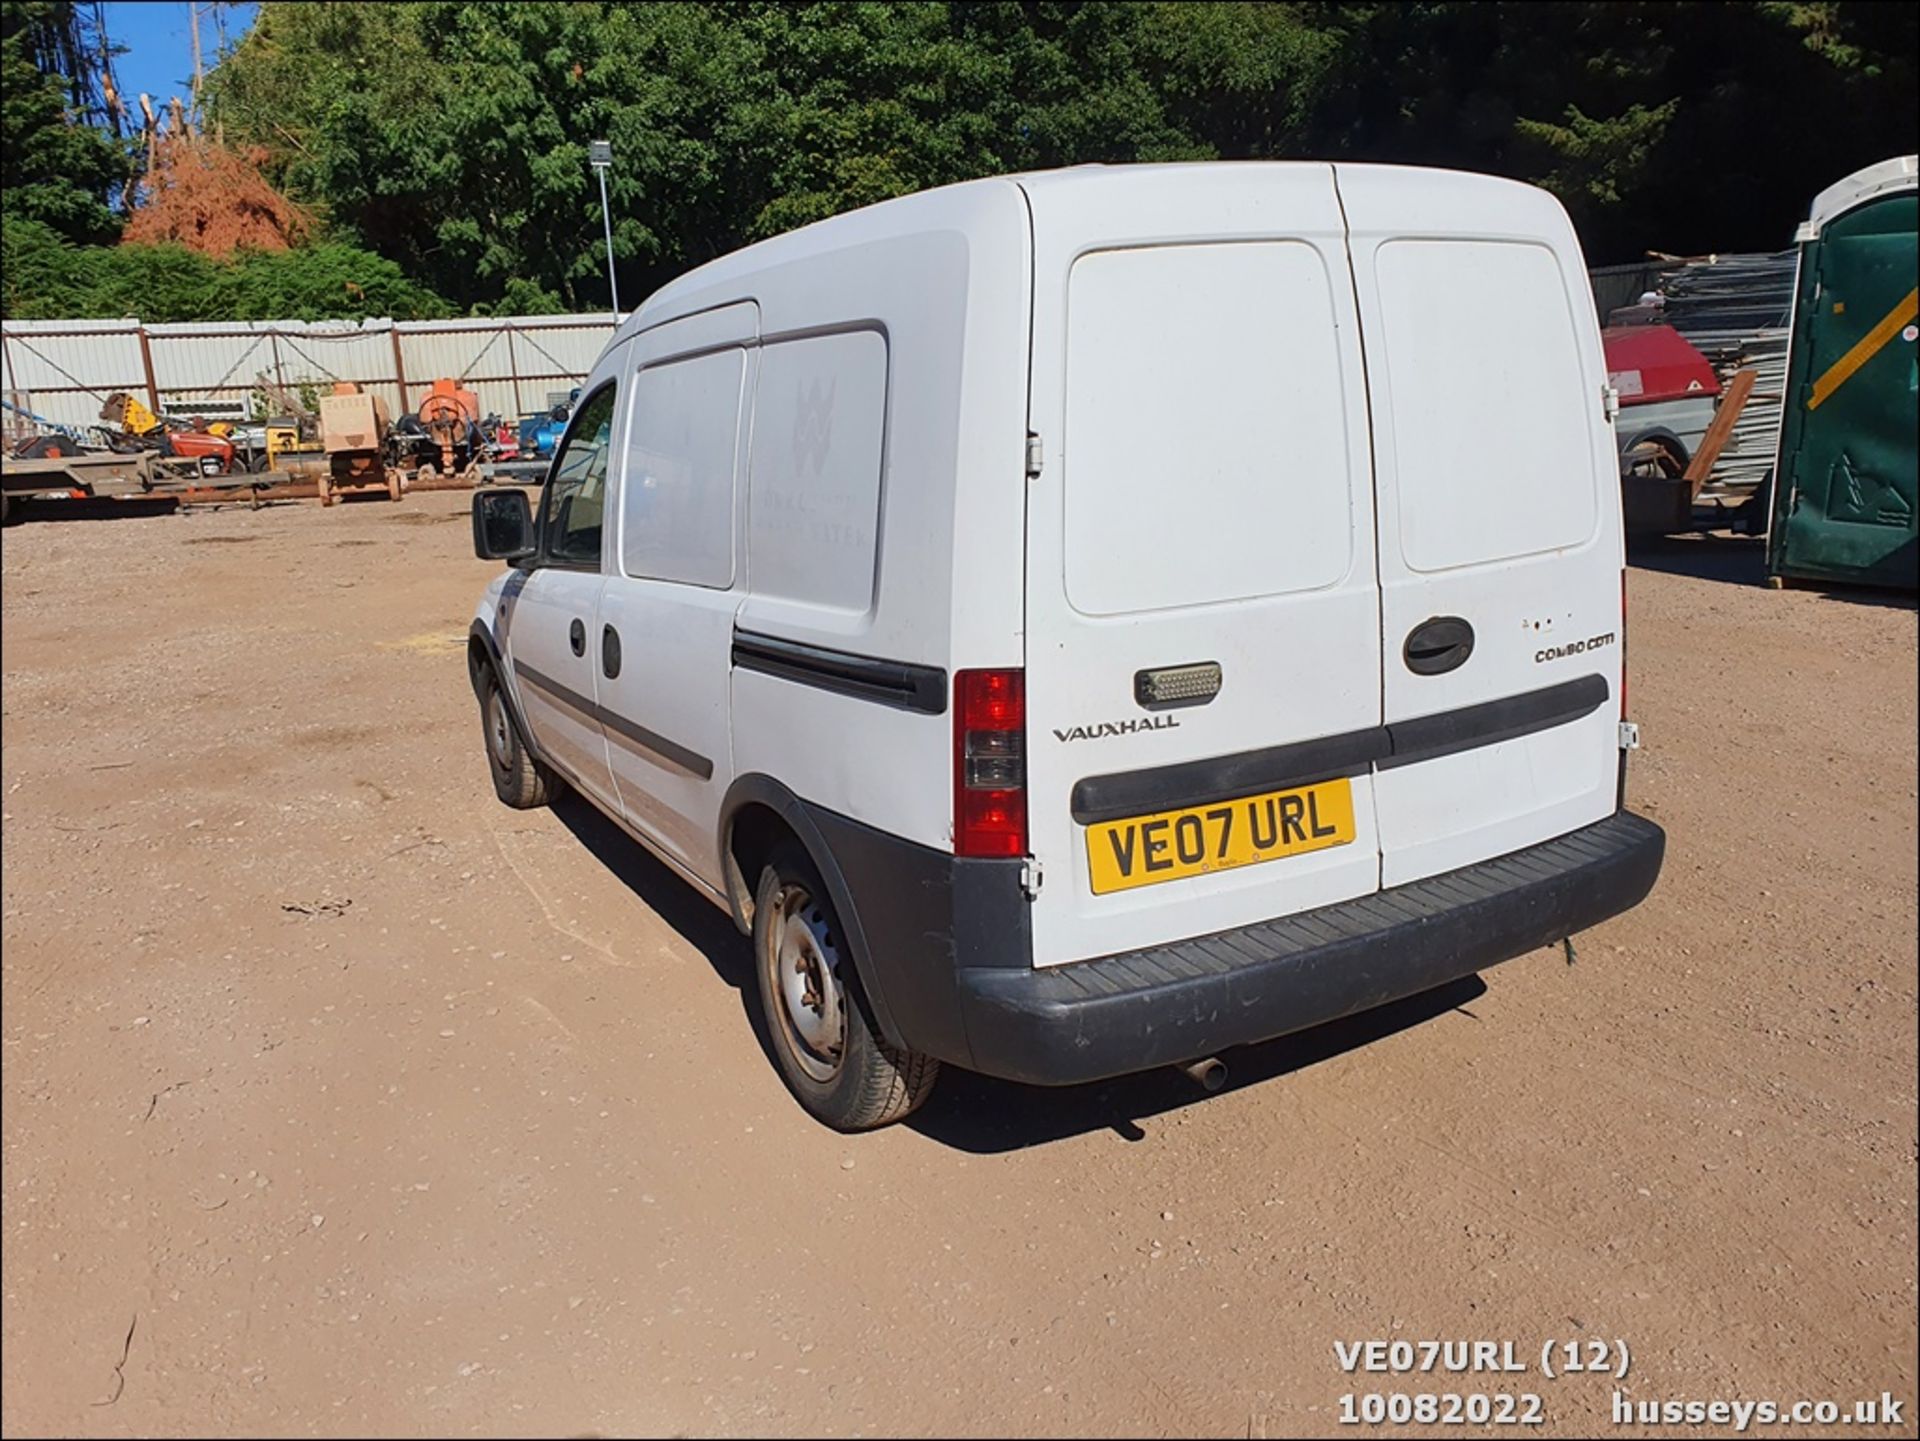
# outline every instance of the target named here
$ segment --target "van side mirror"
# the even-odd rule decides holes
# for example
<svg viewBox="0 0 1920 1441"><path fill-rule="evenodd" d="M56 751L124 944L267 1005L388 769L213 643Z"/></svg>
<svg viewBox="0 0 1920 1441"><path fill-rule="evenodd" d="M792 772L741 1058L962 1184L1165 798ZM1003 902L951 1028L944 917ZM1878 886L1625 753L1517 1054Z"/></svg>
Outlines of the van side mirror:
<svg viewBox="0 0 1920 1441"><path fill-rule="evenodd" d="M472 497L472 524L474 551L478 558L517 562L533 554L535 547L534 525L527 491L516 486L478 490Z"/></svg>

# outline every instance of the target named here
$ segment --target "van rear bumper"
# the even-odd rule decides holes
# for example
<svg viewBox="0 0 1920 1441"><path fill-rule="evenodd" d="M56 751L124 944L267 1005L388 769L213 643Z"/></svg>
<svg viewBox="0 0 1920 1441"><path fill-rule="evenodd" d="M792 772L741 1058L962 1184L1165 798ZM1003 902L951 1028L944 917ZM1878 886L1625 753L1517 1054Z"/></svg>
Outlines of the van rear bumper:
<svg viewBox="0 0 1920 1441"><path fill-rule="evenodd" d="M1509 855L1367 896L1240 929L1054 968L965 967L956 973L958 997L975 1069L1029 1084L1074 1084L1186 1061L1308 1028L1424 991L1559 940L1637 905L1654 887L1666 843L1658 825L1622 810L1602 822Z"/></svg>

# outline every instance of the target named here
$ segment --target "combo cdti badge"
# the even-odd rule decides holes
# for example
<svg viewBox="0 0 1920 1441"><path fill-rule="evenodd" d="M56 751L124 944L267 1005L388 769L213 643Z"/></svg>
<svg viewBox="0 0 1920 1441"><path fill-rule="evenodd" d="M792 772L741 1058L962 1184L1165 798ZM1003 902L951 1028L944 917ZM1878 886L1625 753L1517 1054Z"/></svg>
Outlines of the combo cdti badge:
<svg viewBox="0 0 1920 1441"><path fill-rule="evenodd" d="M586 384L536 505L512 487L474 497L475 550L510 565L479 603L468 651L495 787L508 805L542 805L563 780L613 818L751 935L767 1029L785 1080L808 1111L844 1130L895 1121L926 1099L942 1061L1029 1083L1066 1084L1197 1059L1373 1007L1550 944L1640 902L1662 863L1663 832L1624 809L1623 543L1609 391L1583 260L1565 212L1540 189L1470 174L1367 166L1245 163L1079 169L966 183L853 212L736 252L675 280L620 326Z"/></svg>

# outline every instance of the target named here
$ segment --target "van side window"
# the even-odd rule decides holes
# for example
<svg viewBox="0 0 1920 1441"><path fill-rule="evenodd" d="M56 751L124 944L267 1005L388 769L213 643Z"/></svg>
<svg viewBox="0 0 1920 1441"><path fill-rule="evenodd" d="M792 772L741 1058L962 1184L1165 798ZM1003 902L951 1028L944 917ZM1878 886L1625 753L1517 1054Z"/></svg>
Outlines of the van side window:
<svg viewBox="0 0 1920 1441"><path fill-rule="evenodd" d="M590 398L577 416L554 460L543 499L540 528L544 560L557 564L597 566L600 562L609 447L616 392L611 384Z"/></svg>
<svg viewBox="0 0 1920 1441"><path fill-rule="evenodd" d="M748 517L749 582L753 593L855 613L867 611L874 594L888 378L888 342L878 331L861 330L764 345L756 389Z"/></svg>
<svg viewBox="0 0 1920 1441"><path fill-rule="evenodd" d="M645 368L636 377L628 435L622 509L622 567L627 576L679 582L726 590L732 583L736 465L746 353L736 348Z"/></svg>

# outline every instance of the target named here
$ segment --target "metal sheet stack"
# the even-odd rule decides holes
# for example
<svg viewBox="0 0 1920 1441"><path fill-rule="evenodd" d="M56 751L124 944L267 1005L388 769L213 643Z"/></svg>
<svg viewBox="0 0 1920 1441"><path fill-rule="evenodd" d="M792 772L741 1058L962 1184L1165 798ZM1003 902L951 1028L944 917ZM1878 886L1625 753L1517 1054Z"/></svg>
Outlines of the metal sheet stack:
<svg viewBox="0 0 1920 1441"><path fill-rule="evenodd" d="M1758 485L1773 465L1781 420L1797 251L1792 249L1773 254L1736 254L1701 257L1660 273L1659 288L1666 298L1662 317L1706 356L1725 384L1738 369L1751 366L1756 372L1755 389L1707 483L1710 490L1746 490Z"/></svg>

